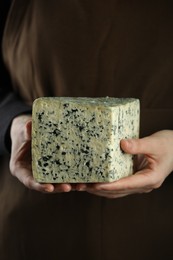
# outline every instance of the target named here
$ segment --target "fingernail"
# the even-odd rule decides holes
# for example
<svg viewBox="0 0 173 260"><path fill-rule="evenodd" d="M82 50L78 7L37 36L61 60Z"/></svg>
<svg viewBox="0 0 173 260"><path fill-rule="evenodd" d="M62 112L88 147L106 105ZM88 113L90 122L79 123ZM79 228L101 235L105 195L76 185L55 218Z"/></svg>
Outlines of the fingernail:
<svg viewBox="0 0 173 260"><path fill-rule="evenodd" d="M126 139L125 141L128 148L130 148L132 145L132 140L130 139Z"/></svg>
<svg viewBox="0 0 173 260"><path fill-rule="evenodd" d="M69 187L65 187L64 190L64 192L70 192L71 190L71 188Z"/></svg>
<svg viewBox="0 0 173 260"><path fill-rule="evenodd" d="M53 192L54 188L55 187L49 186L51 187L47 187L46 186L45 191L49 193Z"/></svg>
<svg viewBox="0 0 173 260"><path fill-rule="evenodd" d="M86 189L86 185L81 185L76 187L77 191L85 191Z"/></svg>

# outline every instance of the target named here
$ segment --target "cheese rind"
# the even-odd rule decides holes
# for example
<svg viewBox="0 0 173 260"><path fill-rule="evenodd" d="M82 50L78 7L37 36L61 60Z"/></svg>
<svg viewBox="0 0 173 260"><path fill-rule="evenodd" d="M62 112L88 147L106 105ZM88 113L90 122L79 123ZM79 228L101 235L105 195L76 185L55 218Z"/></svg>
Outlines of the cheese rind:
<svg viewBox="0 0 173 260"><path fill-rule="evenodd" d="M133 172L133 156L123 152L120 147L120 140L127 138L139 138L139 128L140 106L139 100L130 98L129 99L105 98L78 98L56 97L43 97L35 100L33 104L32 135L32 164L33 176L38 182L45 183L81 183L104 182L111 182L132 174Z"/></svg>

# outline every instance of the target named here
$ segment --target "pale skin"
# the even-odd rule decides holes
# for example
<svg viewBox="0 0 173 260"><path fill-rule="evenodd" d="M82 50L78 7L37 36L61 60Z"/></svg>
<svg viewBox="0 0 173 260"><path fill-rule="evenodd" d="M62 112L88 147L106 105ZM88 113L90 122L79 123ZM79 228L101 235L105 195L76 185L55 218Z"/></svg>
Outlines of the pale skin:
<svg viewBox="0 0 173 260"><path fill-rule="evenodd" d="M173 170L173 130L165 130L157 132L147 137L139 139L121 140L121 148L127 153L135 155L135 174L129 177L123 178L120 180L110 183L82 184L76 184L72 185L70 184L38 184L33 178L31 164L31 125L32 119L30 115L22 115L17 117L12 121L11 130L12 149L11 151L10 168L12 175L19 179L27 188L41 192L50 193L69 192L74 190L79 191L84 191L99 196L107 198L118 198L133 194L143 193L147 193L160 187L166 178Z"/></svg>

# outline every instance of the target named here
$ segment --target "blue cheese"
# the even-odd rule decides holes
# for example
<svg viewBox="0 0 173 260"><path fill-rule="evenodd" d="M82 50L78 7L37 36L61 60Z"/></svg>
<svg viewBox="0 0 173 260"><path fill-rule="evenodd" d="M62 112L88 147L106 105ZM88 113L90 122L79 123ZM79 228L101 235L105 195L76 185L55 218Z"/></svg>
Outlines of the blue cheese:
<svg viewBox="0 0 173 260"><path fill-rule="evenodd" d="M43 97L35 100L33 104L32 141L32 164L33 176L38 182L45 183L81 183L104 182L111 182L126 176L133 174L133 156L123 152L120 147L120 140L127 138L139 138L139 127L140 107L139 100L131 98L123 99L104 97L106 98L81 98L59 97Z"/></svg>

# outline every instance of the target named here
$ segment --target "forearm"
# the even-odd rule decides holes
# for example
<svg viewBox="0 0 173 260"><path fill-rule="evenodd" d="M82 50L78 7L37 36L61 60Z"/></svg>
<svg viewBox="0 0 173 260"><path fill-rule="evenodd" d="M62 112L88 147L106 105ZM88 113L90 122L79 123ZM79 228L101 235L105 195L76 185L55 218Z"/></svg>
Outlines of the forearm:
<svg viewBox="0 0 173 260"><path fill-rule="evenodd" d="M10 139L9 132L12 119L19 114L31 111L30 107L26 106L25 103L20 100L13 91L13 90L9 73L5 65L3 60L2 45L3 35L6 22L8 13L12 2L12 0L4 0L0 2L1 12L2 10L0 17L0 120L0 155L8 151L10 151Z"/></svg>

